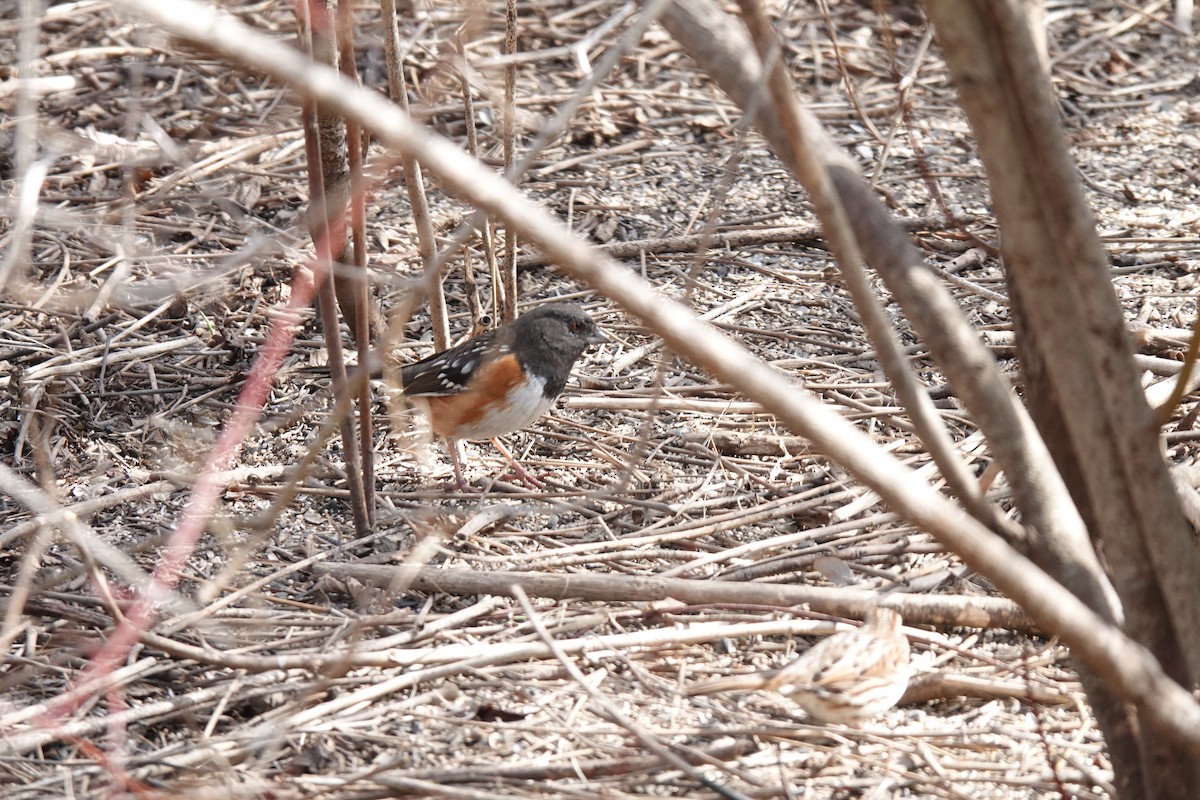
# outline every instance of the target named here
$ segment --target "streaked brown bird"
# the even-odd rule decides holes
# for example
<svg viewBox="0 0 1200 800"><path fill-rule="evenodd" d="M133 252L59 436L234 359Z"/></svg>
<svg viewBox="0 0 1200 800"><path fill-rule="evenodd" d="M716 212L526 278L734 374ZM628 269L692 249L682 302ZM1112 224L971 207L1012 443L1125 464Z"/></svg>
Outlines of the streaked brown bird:
<svg viewBox="0 0 1200 800"><path fill-rule="evenodd" d="M853 630L836 633L814 645L788 664L773 670L727 677L695 685L688 690L689 696L730 691L762 691L777 692L793 701L818 722L850 724L881 714L894 706L904 694L911 674L908 639L901 629L902 619L896 611L884 608L872 608L863 625Z"/></svg>

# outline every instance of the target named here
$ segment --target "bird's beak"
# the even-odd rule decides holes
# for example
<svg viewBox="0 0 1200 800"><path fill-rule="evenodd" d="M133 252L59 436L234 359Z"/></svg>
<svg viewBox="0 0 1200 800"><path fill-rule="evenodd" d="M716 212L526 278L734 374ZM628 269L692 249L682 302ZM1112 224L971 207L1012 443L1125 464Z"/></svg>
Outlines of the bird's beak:
<svg viewBox="0 0 1200 800"><path fill-rule="evenodd" d="M587 338L587 344L600 344L610 342L613 340L599 328L594 328Z"/></svg>

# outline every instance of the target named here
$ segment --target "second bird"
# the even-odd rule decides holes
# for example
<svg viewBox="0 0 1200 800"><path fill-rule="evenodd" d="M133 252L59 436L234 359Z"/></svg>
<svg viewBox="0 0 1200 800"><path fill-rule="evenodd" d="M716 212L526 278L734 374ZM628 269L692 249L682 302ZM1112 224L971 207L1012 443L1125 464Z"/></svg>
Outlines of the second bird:
<svg viewBox="0 0 1200 800"><path fill-rule="evenodd" d="M834 634L813 646L792 661L778 669L717 679L690 687L687 694L694 695L730 691L774 691L792 700L816 720L825 723L852 723L881 714L895 705L905 693L911 672L909 664L909 642L901 627L901 617L897 612L884 608L873 608L868 612L864 624L859 628Z"/></svg>

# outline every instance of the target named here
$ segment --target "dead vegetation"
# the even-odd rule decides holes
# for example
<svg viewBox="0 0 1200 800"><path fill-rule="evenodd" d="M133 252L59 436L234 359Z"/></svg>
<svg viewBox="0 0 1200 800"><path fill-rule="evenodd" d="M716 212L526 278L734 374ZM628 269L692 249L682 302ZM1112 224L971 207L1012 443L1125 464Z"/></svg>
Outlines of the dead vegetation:
<svg viewBox="0 0 1200 800"><path fill-rule="evenodd" d="M267 514L332 406L317 326L307 319L178 586L154 625L77 710L54 722L44 712L79 680L182 515L190 486L308 252L303 138L296 101L281 86L189 48L99 0L50 6L38 20L37 74L72 79L36 99L36 141L22 144L16 93L4 88L0 174L11 199L0 232L8 291L0 308L4 460L14 471L0 488L5 660L0 679L0 783L11 798L113 794L359 798L399 795L481 797L767 796L1104 797L1113 779L1097 726L1060 646L945 549L756 406L673 354L608 301L526 255L520 277L523 299L574 298L618 341L584 359L564 403L510 445L550 489L535 493L503 482L504 465L488 447L468 445L469 469L488 491L448 495L444 453L412 437L403 415L376 436L378 520L369 537L352 536L340 444L328 445L293 503ZM652 28L535 164L521 188L571 227L797 380L930 480L937 474L888 385L799 188L738 111L659 28ZM984 177L943 66L924 30L836 1L776 9L787 62L806 99L901 219L1016 382L1008 306ZM1188 328L1196 314L1195 48L1152 10L1066 1L1049 3L1052 69L1075 154L1114 264L1112 276L1128 319L1157 328ZM858 589L879 593L905 613L921 673L902 706L859 728L811 725L777 697L684 697L692 681L774 665L831 628L823 614L860 617L865 600ZM606 1L522 6L517 104L526 132L557 110L636 10ZM451 2L404 23L414 114L456 142L465 134L456 79L443 47L468 15ZM418 266L407 196L391 181L367 203L373 275L383 309L401 307ZM466 42L486 158L498 150L502 12L487 16ZM917 339L896 314L908 355L971 468L987 478L988 447ZM376 8L359 4L359 67L366 85L385 84ZM296 26L285 3L227 4L244 22L288 40ZM1170 463L1190 466L1196 451L1192 400L1164 436ZM444 282L456 335L471 328L471 282L457 264ZM21 231L22 146L45 172L32 229ZM435 230L447 234L469 210L432 187ZM18 14L0 20L0 66L18 64ZM406 321L402 358L428 353L426 316ZM651 579L705 579L693 597L647 589ZM1178 353L1164 345L1140 363L1167 375ZM40 501L20 494L19 475L41 488ZM436 570L474 572L451 587ZM710 249L697 256L698 236L712 224Z"/></svg>

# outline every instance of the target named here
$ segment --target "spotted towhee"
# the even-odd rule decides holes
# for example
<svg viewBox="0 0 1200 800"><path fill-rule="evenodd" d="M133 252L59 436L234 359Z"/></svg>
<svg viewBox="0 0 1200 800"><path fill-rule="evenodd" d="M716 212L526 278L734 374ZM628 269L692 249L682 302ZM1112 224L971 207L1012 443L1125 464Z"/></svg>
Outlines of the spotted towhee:
<svg viewBox="0 0 1200 800"><path fill-rule="evenodd" d="M453 440L468 439L492 439L504 455L508 453L495 438L523 429L545 413L564 389L572 367L589 345L610 341L583 310L571 304L553 303L536 307L505 326L489 331L447 350L401 368L401 376L405 395L423 405L433 432L447 440L458 488L464 486Z"/></svg>

